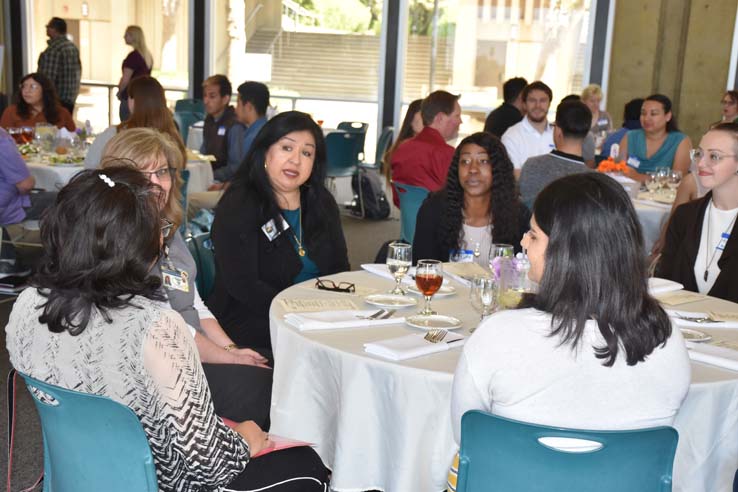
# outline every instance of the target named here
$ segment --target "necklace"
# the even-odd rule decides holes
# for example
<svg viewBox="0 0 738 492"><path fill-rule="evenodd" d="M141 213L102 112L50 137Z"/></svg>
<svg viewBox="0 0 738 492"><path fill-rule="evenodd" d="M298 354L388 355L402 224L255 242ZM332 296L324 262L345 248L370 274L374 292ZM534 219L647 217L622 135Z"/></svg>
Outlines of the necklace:
<svg viewBox="0 0 738 492"><path fill-rule="evenodd" d="M485 233L487 232L487 227L489 227L489 223L484 226L483 225L479 234L478 240L475 240L474 243L473 255L477 258L481 256L481 245L483 241ZM467 224L470 229L476 227Z"/></svg>
<svg viewBox="0 0 738 492"><path fill-rule="evenodd" d="M705 282L708 280L709 270L714 261L718 251L722 251L723 247L721 246L726 239L725 236L730 234L728 232L732 230L738 216L737 213L723 233L722 233L717 245L716 245L708 263L707 254L705 256L705 268L703 278ZM711 199L708 205L707 230L707 246L710 247L710 230L712 215L711 216L712 206L712 201Z"/></svg>
<svg viewBox="0 0 738 492"><path fill-rule="evenodd" d="M299 219L298 219L300 238L295 234L294 229L292 230L292 234L296 243L298 247L297 253L298 251L299 256L304 257L306 254L306 250L303 248L302 241L303 234L301 220L301 206L298 210L298 215Z"/></svg>

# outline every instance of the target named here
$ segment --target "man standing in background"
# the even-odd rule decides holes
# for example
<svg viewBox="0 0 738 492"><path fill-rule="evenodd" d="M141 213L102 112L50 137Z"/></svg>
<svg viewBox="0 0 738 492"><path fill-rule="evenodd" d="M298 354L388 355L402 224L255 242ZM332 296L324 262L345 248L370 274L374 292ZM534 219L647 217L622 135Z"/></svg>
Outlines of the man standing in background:
<svg viewBox="0 0 738 492"><path fill-rule="evenodd" d="M46 26L46 33L49 38L47 42L49 46L39 56L37 71L47 76L54 84L61 103L72 115L80 87L81 71L81 65L78 48L67 38L67 23L62 19L54 16Z"/></svg>
<svg viewBox="0 0 738 492"><path fill-rule="evenodd" d="M515 77L506 81L503 86L503 103L489 114L485 122L484 131L491 133L500 139L508 128L517 123L523 118L524 106L524 102L522 96L523 89L529 84L523 77Z"/></svg>

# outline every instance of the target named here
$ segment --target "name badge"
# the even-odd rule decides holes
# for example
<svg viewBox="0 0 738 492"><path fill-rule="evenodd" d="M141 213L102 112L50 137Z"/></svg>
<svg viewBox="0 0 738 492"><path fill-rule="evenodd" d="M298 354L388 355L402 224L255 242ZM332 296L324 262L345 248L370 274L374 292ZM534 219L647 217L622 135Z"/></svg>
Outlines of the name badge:
<svg viewBox="0 0 738 492"><path fill-rule="evenodd" d="M461 263L470 263L474 261L474 252L471 250L466 249L462 250L450 250L450 262Z"/></svg>
<svg viewBox="0 0 738 492"><path fill-rule="evenodd" d="M227 130L225 126L221 126L218 128L217 135L219 136L223 136L226 134L226 130Z"/></svg>
<svg viewBox="0 0 738 492"><path fill-rule="evenodd" d="M170 290L176 290L184 292L189 292L188 275L186 271L166 268L162 268L162 276L164 287Z"/></svg>
<svg viewBox="0 0 738 492"><path fill-rule="evenodd" d="M632 167L636 169L638 169L640 165L640 161L637 157L631 156L627 159L627 164Z"/></svg>
<svg viewBox="0 0 738 492"><path fill-rule="evenodd" d="M282 231L277 228L275 224L274 219L271 219L261 227L262 230L270 242L280 235ZM282 226L283 230L287 230L290 226L282 216Z"/></svg>
<svg viewBox="0 0 738 492"><path fill-rule="evenodd" d="M716 247L717 250L724 250L728 240L730 237L730 233L724 232L721 234L721 238L719 242Z"/></svg>
<svg viewBox="0 0 738 492"><path fill-rule="evenodd" d="M608 121L607 118L602 118L598 120L598 125L602 126L607 125Z"/></svg>

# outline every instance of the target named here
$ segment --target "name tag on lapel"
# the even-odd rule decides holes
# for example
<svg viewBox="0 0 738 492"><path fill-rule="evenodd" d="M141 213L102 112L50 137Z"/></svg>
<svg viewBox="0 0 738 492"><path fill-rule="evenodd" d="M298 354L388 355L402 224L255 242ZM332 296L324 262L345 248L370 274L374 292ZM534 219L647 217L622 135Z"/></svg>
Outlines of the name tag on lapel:
<svg viewBox="0 0 738 492"><path fill-rule="evenodd" d="M282 232L277 228L275 224L274 219L271 219L262 226L261 228L264 233L270 242L280 235L284 231L286 231L290 226L282 216Z"/></svg>
<svg viewBox="0 0 738 492"><path fill-rule="evenodd" d="M226 128L225 126L221 126L218 128L217 135L220 136L224 136L226 133Z"/></svg>

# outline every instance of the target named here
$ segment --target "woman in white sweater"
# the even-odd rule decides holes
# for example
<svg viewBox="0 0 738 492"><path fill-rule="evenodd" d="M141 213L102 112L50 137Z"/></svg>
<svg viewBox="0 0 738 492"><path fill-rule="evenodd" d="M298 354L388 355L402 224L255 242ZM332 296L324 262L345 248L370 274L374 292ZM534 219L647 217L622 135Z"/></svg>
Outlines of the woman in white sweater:
<svg viewBox="0 0 738 492"><path fill-rule="evenodd" d="M548 185L536 198L529 231L520 243L528 250L531 266L529 278L541 286L536 294L524 296L518 309L496 313L483 322L466 344L456 370L452 396L452 421L456 442L460 443L460 420L465 411L478 409L509 418L540 424L583 429L629 429L671 424L687 392L690 380L690 365L684 342L678 329L673 329L665 312L648 293L642 232L630 199L617 182L599 172L566 176Z"/></svg>

